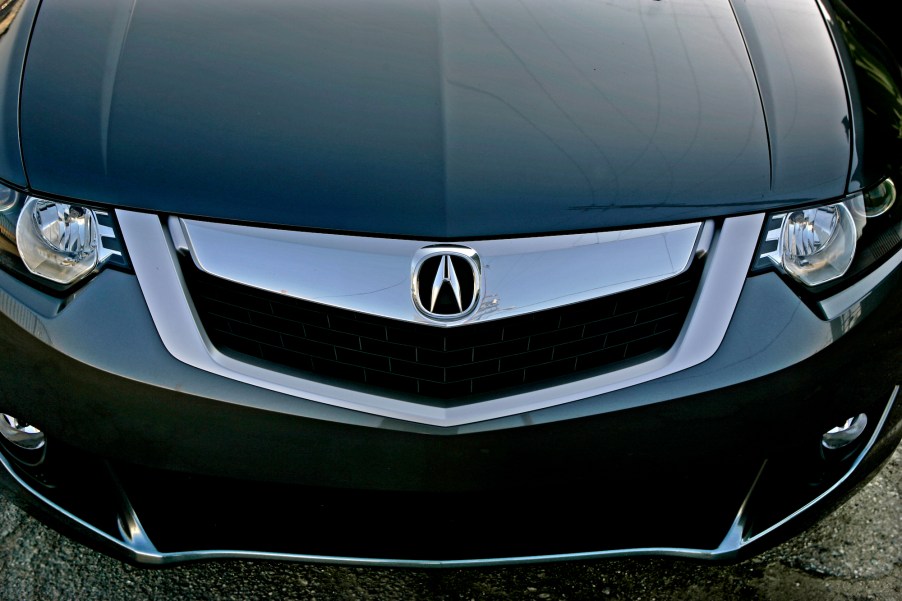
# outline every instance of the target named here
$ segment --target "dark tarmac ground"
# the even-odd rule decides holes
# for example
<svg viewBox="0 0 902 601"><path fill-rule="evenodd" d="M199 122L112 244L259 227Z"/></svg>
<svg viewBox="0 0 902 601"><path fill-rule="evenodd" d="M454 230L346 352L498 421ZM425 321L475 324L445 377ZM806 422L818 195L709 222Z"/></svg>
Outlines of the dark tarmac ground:
<svg viewBox="0 0 902 601"><path fill-rule="evenodd" d="M0 496L0 600L106 599L117 600L164 599L247 599L386 600L417 599L462 600L729 599L902 600L902 446L879 475L837 511L809 531L760 556L734 565L718 566L666 559L615 560L535 566L455 570L378 569L239 561L218 561L156 570L133 568L72 542L34 520Z"/></svg>

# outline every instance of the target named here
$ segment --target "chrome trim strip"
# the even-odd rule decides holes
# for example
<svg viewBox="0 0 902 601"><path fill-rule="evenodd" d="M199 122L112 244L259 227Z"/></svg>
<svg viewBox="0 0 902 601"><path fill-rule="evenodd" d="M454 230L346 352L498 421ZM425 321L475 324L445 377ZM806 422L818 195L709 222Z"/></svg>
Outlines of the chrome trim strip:
<svg viewBox="0 0 902 601"><path fill-rule="evenodd" d="M845 313L865 300L878 286L884 280L902 263L902 250L900 250L869 275L848 288L826 299L820 301L819 305L826 319L831 321Z"/></svg>
<svg viewBox="0 0 902 601"><path fill-rule="evenodd" d="M150 539L119 480L111 466L107 462L105 467L115 489L120 508L116 520L116 524L123 541L132 549L145 553L154 554L158 552Z"/></svg>
<svg viewBox="0 0 902 601"><path fill-rule="evenodd" d="M153 554L158 552L147 535L136 514L130 504L123 509L123 513L117 517L117 524L120 534L127 543L130 548L143 553Z"/></svg>
<svg viewBox="0 0 902 601"><path fill-rule="evenodd" d="M749 503L766 468L768 462L765 458L745 497L730 528L722 541L717 547L718 551L722 549L727 551L740 548L744 543L746 533L748 525L748 509Z"/></svg>
<svg viewBox="0 0 902 601"><path fill-rule="evenodd" d="M768 242L777 242L779 246L774 250L760 255L760 259L769 258L774 264L782 267L782 261L780 248L782 228L788 213L781 214L772 214L769 220L774 221L779 220L779 226L768 230L765 239Z"/></svg>
<svg viewBox="0 0 902 601"><path fill-rule="evenodd" d="M713 241L716 228L713 221L709 220L704 223L702 230L699 235L699 239L695 251L695 257L699 259L707 255Z"/></svg>
<svg viewBox="0 0 902 601"><path fill-rule="evenodd" d="M166 230L156 215L117 209L117 216L143 294L163 343L174 357L197 368L242 382L308 400L385 417L444 427L455 426L525 413L591 397L651 380L694 366L712 356L722 342L746 278L746 267L755 251L764 216L760 214L727 219L715 236L699 289L683 330L673 347L666 353L652 360L612 372L559 385L456 407L444 408L328 385L317 381L277 372L233 359L220 353L204 334L181 275L175 250ZM271 410L252 395L248 395L241 404Z"/></svg>
<svg viewBox="0 0 902 601"><path fill-rule="evenodd" d="M122 253L118 250L109 248L104 245L103 238L110 238L114 239L118 238L114 229L108 226L102 225L98 223L98 237L99 241L98 252L98 266L106 262L110 257L114 256L121 257ZM108 211L92 209L97 215L109 215Z"/></svg>
<svg viewBox="0 0 902 601"><path fill-rule="evenodd" d="M735 536L734 530L735 522L722 543L715 550L672 547L651 547L575 553L464 560L420 560L350 557L228 550L206 550L166 553L133 545L113 537L64 509L38 492L16 473L5 456L0 452L0 464L23 489L37 499L73 522L125 551L138 562L153 565L161 565L207 559L240 559L273 560L344 565L384 567L447 567L452 568L573 561L634 556L665 556L702 559L727 558L744 547L767 535L810 509L836 490L852 475L876 443L898 395L900 386L896 386L870 439L843 476L825 491L796 511L753 537ZM745 501L736 520L741 520L746 507Z"/></svg>
<svg viewBox="0 0 902 601"><path fill-rule="evenodd" d="M479 257L483 280L477 284L483 301L470 314L454 320L435 320L415 309L410 282L422 249L437 244L428 240L404 240L290 231L172 218L168 224L174 240L184 245L198 268L219 278L280 294L357 312L447 328L530 313L616 293L671 278L689 268L702 223L697 223L610 232L454 243L454 247L472 249Z"/></svg>
<svg viewBox="0 0 902 601"><path fill-rule="evenodd" d="M756 535L744 540L744 544L750 544L774 531L811 508L824 499L851 477L854 472L877 441L898 396L900 386L896 385L870 439L845 474L826 490L802 507Z"/></svg>

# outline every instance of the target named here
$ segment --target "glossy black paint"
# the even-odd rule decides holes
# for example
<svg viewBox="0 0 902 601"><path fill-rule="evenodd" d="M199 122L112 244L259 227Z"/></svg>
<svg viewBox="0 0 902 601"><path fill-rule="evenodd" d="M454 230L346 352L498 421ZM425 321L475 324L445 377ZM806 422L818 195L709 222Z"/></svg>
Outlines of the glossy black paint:
<svg viewBox="0 0 902 601"><path fill-rule="evenodd" d="M68 443L49 449L46 469L27 481L83 519L115 537L116 498L99 457L107 457L159 551L218 548L378 557L442 559L588 551L643 546L714 548L720 543L765 460L767 464L749 507L749 533L761 532L825 490L849 465L822 460L819 435L847 415L863 411L876 419L902 373L898 360L902 306L886 302L836 343L792 367L723 388L723 378L743 379L755 372L732 345L720 352L720 380L686 374L668 383L669 392L679 397L700 384L714 387L709 392L682 396L666 403L516 428L448 435L357 426L238 407L178 391L186 369L146 349L149 366L132 366L133 375L158 371L162 360L175 368L164 379L173 389L116 376L54 352L0 315L0 342L18 352L8 359L24 378L8 384L3 410L26 411L39 398L50 439ZM873 454L841 491L863 481L894 449L902 435L902 405L897 405ZM69 373L68 389L92 389L92 396L70 400L47 373ZM754 344L775 339L763 331L758 338L742 326L736 336ZM785 361L793 351L777 342L772 350ZM773 277L758 276L761 286L781 286ZM849 357L865 358L849 376ZM662 387L639 386L651 395Z"/></svg>
<svg viewBox="0 0 902 601"><path fill-rule="evenodd" d="M899 36L896 15L893 4L885 2L875 2L871 0L831 0L834 5L844 4L872 30L887 46L893 53L897 59L902 56L902 40Z"/></svg>
<svg viewBox="0 0 902 601"><path fill-rule="evenodd" d="M368 489L444 491L498 486L515 481L579 477L597 460L632 453L629 446L641 438L647 445L646 457L654 461L655 429L674 427L697 458L712 452L706 429L749 429L748 436L723 443L751 442L755 432L773 432L772 439L793 442L797 426L822 432L845 420L857 399L883 399L902 377L899 307L882 301L901 290L898 273L870 296L857 315L874 314L847 334L848 321L822 322L773 273L749 278L726 338L715 356L698 366L644 384L526 414L461 426L445 428L371 416L290 396L293 415L235 406L252 395L267 407L280 407L287 397L195 369L174 359L161 344L135 279L126 273L104 271L61 312L58 306L40 306L48 318L25 331L1 315L0 347L12 349L5 366L20 377L5 380L0 410L40 424L51 436L96 455L162 468L234 478ZM792 366L807 360L811 366L796 377L803 394L795 400L795 385L781 384L783 412L762 410L760 397L771 398L769 385L749 385L782 370L787 383L792 382ZM852 377L835 367L819 371L811 357L826 347L837 367L851 356L867 357ZM0 271L0 286L29 307L45 296ZM530 426L546 426L556 440L550 446L530 445ZM697 396L710 397L704 408L688 412L677 400ZM616 433L623 409L636 417L627 437ZM550 447L573 460L569 467L549 454ZM744 383L749 386L749 403L738 399ZM829 375L838 381L822 388L817 381ZM90 331L96 344L84 345L84 331ZM69 376L64 389L59 388L58 372ZM108 311L110 299L128 310ZM853 349L843 352L843 339L850 337ZM69 391L86 391L92 394L74 396ZM721 389L736 390L725 398ZM523 468L511 472L512 461ZM647 412L636 409L650 403Z"/></svg>
<svg viewBox="0 0 902 601"><path fill-rule="evenodd" d="M21 157L18 124L19 94L25 60L27 45L32 25L40 0L13 0L4 3L0 13L0 85L2 89L0 93L0 151L0 179L21 186L27 185Z"/></svg>
<svg viewBox="0 0 902 601"><path fill-rule="evenodd" d="M840 91L844 89L842 71L836 68L837 59L830 34L816 1L787 1L775 3L767 0L740 0L732 3L745 40L757 80L768 128L772 170L771 195L789 200L807 194L811 198L831 198L841 195L845 190L849 164L852 129L847 98Z"/></svg>
<svg viewBox="0 0 902 601"><path fill-rule="evenodd" d="M853 170L850 188L858 189L872 185L887 175L898 175L902 161L902 72L891 50L867 25L842 2L834 1L836 29L840 39L855 110L854 118L858 141L857 164ZM874 19L873 10L865 12Z"/></svg>
<svg viewBox="0 0 902 601"><path fill-rule="evenodd" d="M766 209L781 203L842 195L849 145L840 109L844 95L832 49L822 44L815 48L821 78L788 79L774 69L776 102L796 93L808 113L827 115L817 128L805 116L791 132L781 112L773 116L771 154L758 84L730 4L709 0L689 8L669 2L580 3L412 2L311 1L260 6L211 1L44 0L33 36L22 94L22 129L25 163L32 186L39 191L117 205L214 218L316 228L438 238L476 237L608 228ZM811 15L789 11L785 18L810 21Z"/></svg>

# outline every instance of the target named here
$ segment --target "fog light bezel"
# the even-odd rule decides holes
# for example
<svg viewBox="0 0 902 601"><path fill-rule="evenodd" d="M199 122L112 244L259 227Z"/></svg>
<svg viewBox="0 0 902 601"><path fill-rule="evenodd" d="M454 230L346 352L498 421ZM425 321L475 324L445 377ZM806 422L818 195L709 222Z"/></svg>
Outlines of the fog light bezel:
<svg viewBox="0 0 902 601"><path fill-rule="evenodd" d="M862 435L867 430L868 420L866 413L859 413L858 415L850 417L845 421L843 425L834 427L823 434L821 438L821 444L824 449L828 451L840 451L859 441Z"/></svg>
<svg viewBox="0 0 902 601"><path fill-rule="evenodd" d="M23 422L14 416L6 413L0 413L0 435L10 443L26 451L34 451L39 450L45 446L46 442L46 436L41 430L27 422Z"/></svg>
<svg viewBox="0 0 902 601"><path fill-rule="evenodd" d="M29 423L9 414L0 412L0 445L14 461L26 467L36 467L42 464L46 458L47 442L47 436L42 430Z"/></svg>

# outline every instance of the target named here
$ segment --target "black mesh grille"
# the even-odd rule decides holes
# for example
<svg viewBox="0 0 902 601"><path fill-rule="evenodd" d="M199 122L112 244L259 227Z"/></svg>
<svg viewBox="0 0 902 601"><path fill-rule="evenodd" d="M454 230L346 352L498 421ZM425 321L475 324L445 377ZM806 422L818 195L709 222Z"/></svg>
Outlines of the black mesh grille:
<svg viewBox="0 0 902 601"><path fill-rule="evenodd" d="M452 328L441 328L376 317L291 298L226 281L201 272L188 261L182 261L186 280L206 333L217 348L247 355L296 370L437 399L452 399L488 393L581 372L604 369L640 356L663 353L673 344L683 324L697 286L700 265L669 280L627 292L531 314Z"/></svg>

